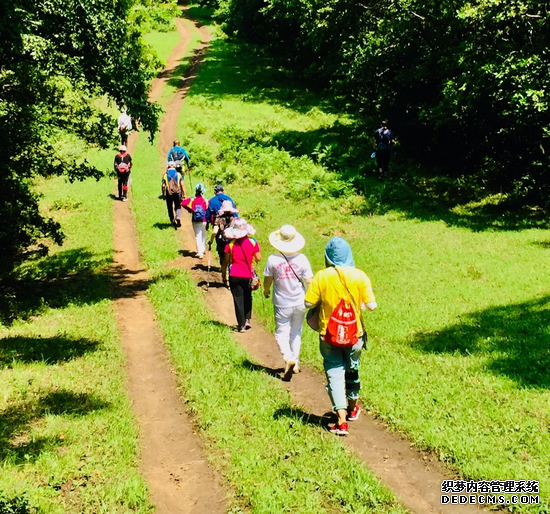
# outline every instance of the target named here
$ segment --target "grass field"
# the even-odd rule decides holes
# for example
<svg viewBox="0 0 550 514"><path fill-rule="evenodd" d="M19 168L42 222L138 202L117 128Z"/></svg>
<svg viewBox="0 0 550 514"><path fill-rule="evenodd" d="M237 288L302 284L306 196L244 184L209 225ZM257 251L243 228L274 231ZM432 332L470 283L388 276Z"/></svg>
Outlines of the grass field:
<svg viewBox="0 0 550 514"><path fill-rule="evenodd" d="M252 49L217 39L187 99L180 125L195 165L193 173L211 184L222 181L241 209L241 214L254 224L265 257L269 252L268 233L285 223L292 223L307 237L305 252L316 270L323 266L323 246L333 234L347 238L355 252L356 264L372 277L380 309L367 317L371 341L362 366L364 403L394 429L406 432L419 447L431 450L467 479L539 480L543 505L531 507L535 513L549 510L550 460L549 366L550 362L550 287L548 283L550 235L547 221L538 213L506 211L504 199L494 198L460 204L449 201L446 190L438 194L436 177L422 176L422 170L411 171L404 162L398 162L388 183L376 181L365 127L351 117L338 114L330 104L298 86L283 72ZM307 364L322 369L313 333L307 332L303 352ZM257 295L255 306L258 318L271 320L271 306L264 306Z"/></svg>
<svg viewBox="0 0 550 514"><path fill-rule="evenodd" d="M42 208L61 222L67 238L64 247L52 249L50 256L28 262L21 271L21 290L18 299L22 317L0 329L0 449L1 460L0 489L4 495L3 512L12 512L6 499L22 497L32 506L45 513L149 512L148 491L137 470L138 459L137 435L125 389L125 369L112 307L112 290L108 272L112 257L112 181L108 180L70 184L62 179L52 179L42 183L40 189L44 194ZM112 158L111 152L93 156L96 163L107 168Z"/></svg>
<svg viewBox="0 0 550 514"><path fill-rule="evenodd" d="M349 115L341 115L330 102L306 90L256 50L216 38L181 112L178 134L192 155L192 176L211 187L221 180L245 217L255 225L265 259L269 253L268 234L285 223L293 223L306 238L305 252L316 271L323 266L323 247L331 236L339 235L351 242L357 266L366 271L374 283L379 309L367 316L370 340L362 362L362 401L394 430L404 431L417 446L433 451L466 479L540 480L541 505L515 508L517 512L548 512L550 503L550 397L549 266L550 230L539 214L508 212L496 198L458 204L451 202L438 181L398 160L388 182L375 180L367 128ZM146 512L149 507L146 488L136 471L135 430L123 390L123 362L111 306L112 296L106 271L112 257L111 181L69 185L58 179L43 183L44 206L63 222L68 242L49 257L27 265L21 274L35 293L21 298L21 310L28 315L1 330L0 450L3 454L0 487L9 497L27 493L31 503L49 512ZM141 136L134 157L133 204L144 260L154 278L149 293L181 382L184 399L195 415L211 460L231 487L231 512L403 512L392 497L339 441L312 422L276 380L256 370L226 327L210 320L199 293L186 273L165 266L179 255L175 232L168 229L164 203L159 200L159 151ZM314 333L305 330L303 363L322 370ZM255 296L255 317L272 324L272 307ZM171 45L152 36L150 43L166 52ZM96 156L108 168L112 155ZM168 102L171 92L166 90L161 101Z"/></svg>

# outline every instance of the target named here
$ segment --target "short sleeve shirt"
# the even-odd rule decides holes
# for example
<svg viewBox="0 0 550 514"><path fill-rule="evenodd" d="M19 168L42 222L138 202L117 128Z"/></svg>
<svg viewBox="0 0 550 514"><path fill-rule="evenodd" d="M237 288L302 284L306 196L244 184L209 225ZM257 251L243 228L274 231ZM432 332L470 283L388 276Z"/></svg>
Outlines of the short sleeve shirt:
<svg viewBox="0 0 550 514"><path fill-rule="evenodd" d="M330 267L320 270L314 277L305 297L305 301L314 305L321 305L319 320L320 334L325 334L328 322L332 313L342 298L352 298L352 304L358 320L358 333L362 334L363 332L360 321L360 312L357 311L365 304L376 301L373 291L370 279L363 271L353 267L344 266L339 268Z"/></svg>
<svg viewBox="0 0 550 514"><path fill-rule="evenodd" d="M279 308L284 308L300 306L304 304L305 289L302 284L305 279L309 279L313 277L311 266L306 256L300 253L287 256L287 260L282 254L278 253L269 256L263 272L264 276L273 277L273 304Z"/></svg>
<svg viewBox="0 0 550 514"><path fill-rule="evenodd" d="M230 277L245 278L252 278L252 271L254 254L260 252L260 246L254 238L244 237L239 239L234 240L226 245L224 252L231 255L231 264L229 274Z"/></svg>

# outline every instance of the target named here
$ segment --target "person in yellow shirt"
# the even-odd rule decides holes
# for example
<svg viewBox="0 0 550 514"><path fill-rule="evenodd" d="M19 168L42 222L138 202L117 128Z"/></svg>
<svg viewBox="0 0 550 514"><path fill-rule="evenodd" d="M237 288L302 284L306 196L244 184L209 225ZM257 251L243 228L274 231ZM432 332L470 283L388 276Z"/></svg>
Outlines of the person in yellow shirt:
<svg viewBox="0 0 550 514"><path fill-rule="evenodd" d="M361 352L367 339L366 331L362 321L362 310L374 310L377 306L369 277L362 271L356 268L350 246L345 240L339 237L333 237L325 247L325 268L319 271L314 277L305 297L306 308L319 307L319 330L320 350L328 383L327 390L334 409L338 416L338 422L329 430L338 435L348 435L348 422L358 419L361 409L358 400L360 387L359 370ZM356 342L348 346L336 346L330 343L331 337L326 337L330 318L342 299L348 302L354 312L357 326L355 332Z"/></svg>

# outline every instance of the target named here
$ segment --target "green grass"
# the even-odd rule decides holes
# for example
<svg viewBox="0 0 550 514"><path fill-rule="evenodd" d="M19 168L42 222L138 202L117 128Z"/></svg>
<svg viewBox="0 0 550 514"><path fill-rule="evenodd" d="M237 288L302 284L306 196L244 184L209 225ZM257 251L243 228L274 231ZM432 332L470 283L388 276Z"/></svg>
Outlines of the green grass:
<svg viewBox="0 0 550 514"><path fill-rule="evenodd" d="M352 118L338 114L328 103L293 84L291 79L251 49L216 40L189 95L180 120L179 132L187 135L196 177L212 184L222 179L244 216L255 225L264 256L269 255L268 234L285 223L292 223L307 237L305 251L315 270L323 267L323 248L330 236L341 235L351 243L357 264L372 278L380 309L367 317L371 342L362 362L363 402L394 429L406 432L419 447L431 450L467 479L539 479L544 505L522 509L531 512L546 512L550 501L549 430L550 298L548 249L550 232L540 213L527 214L507 209L505 198L455 204L446 197L448 191L436 189L437 179L422 178L422 170L408 169L406 163L395 163L393 178L380 184L364 151L369 146L360 132L361 124ZM303 348L304 362L320 370L321 364L313 332L307 331ZM272 325L272 307L255 301L255 315Z"/></svg>
<svg viewBox="0 0 550 514"><path fill-rule="evenodd" d="M141 252L153 278L149 293L180 378L185 401L195 415L206 445L210 448L209 458L222 474L234 493L230 500L230 510L249 509L254 512L398 512L404 511L363 465L342 446L338 440L321 429L319 420L302 411L292 400L280 383L251 361L232 336L229 328L211 320L201 294L186 271L171 268L169 263L179 256L176 232L168 226L165 203L157 198L160 188L158 150L141 138L136 149L133 186L133 207L140 239ZM201 178L193 168L192 173L194 183Z"/></svg>
<svg viewBox="0 0 550 514"><path fill-rule="evenodd" d="M147 488L137 469L137 434L126 393L124 357L119 346L119 337L112 307L112 290L107 268L112 261L112 201L109 195L113 188L112 180L70 184L61 179L50 179L42 183L40 189L44 194L42 208L62 223L67 238L63 247L53 249L50 256L28 262L20 271L19 319L0 329L0 453L0 489L9 499L26 494L30 505L49 513L150 512ZM92 156L96 163L108 169L112 156L110 151Z"/></svg>
<svg viewBox="0 0 550 514"><path fill-rule="evenodd" d="M307 239L305 251L316 271L323 266L323 247L332 235L342 235L353 245L356 264L372 278L380 308L366 317L371 341L362 361L363 402L393 429L405 432L417 446L431 450L467 479L539 479L543 505L517 508L518 512L547 512L550 501L549 324L549 262L550 230L539 214L507 211L505 199L450 202L446 186L401 162L394 163L397 174L384 184L374 180L366 129L354 117L341 115L330 102L300 88L286 73L251 49L217 39L213 45L180 115L178 134L191 153L193 182L223 182L245 216L255 225L264 256L269 255L268 234L284 223L293 223ZM111 180L72 185L55 178L43 184L44 207L62 222L68 236L65 246L22 267L18 320L0 330L0 446L2 468L0 488L9 498L27 493L30 503L46 512L148 512L147 488L136 471L136 435L124 389L124 367L115 324L107 268L112 260ZM175 232L169 229L158 174L167 152L139 138L131 191L143 258L154 280L148 291L181 381L183 399L194 413L210 458L232 490L228 509L258 512L402 512L391 495L379 485L362 463L295 403L283 386L250 360L226 327L212 321L200 295L187 272L169 267L179 250ZM305 329L302 361L320 371L321 367L314 333ZM254 316L272 326L272 307L255 295ZM105 169L110 168L112 153L95 156ZM151 39L160 54L171 46ZM169 84L162 98L166 105L175 84Z"/></svg>

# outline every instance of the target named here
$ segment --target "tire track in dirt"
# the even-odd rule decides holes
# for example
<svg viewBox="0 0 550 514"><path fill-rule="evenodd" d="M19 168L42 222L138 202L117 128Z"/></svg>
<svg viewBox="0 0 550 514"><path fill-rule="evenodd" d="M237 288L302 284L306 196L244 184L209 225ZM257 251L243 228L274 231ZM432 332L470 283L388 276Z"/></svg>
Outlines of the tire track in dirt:
<svg viewBox="0 0 550 514"><path fill-rule="evenodd" d="M116 298L114 307L127 362L128 392L139 427L139 438L141 450L141 471L147 482L153 503L158 514L193 513L225 513L225 493L221 485L221 479L207 461L191 419L185 411L171 362L160 331L156 323L154 310L145 295L150 279L140 259L134 220L127 203L115 202L113 207L114 215L114 245L115 255L112 273ZM181 38L168 60L165 71L153 82L151 96L153 100L159 98L161 90L176 68L190 41L189 33L181 19L176 19ZM177 117L162 121L165 131L173 136L176 130ZM131 154L134 150L137 138L131 135L128 147Z"/></svg>

